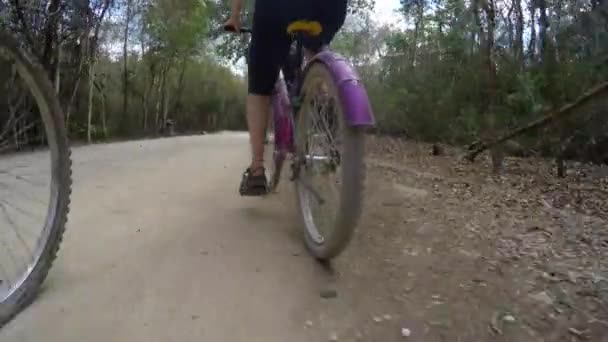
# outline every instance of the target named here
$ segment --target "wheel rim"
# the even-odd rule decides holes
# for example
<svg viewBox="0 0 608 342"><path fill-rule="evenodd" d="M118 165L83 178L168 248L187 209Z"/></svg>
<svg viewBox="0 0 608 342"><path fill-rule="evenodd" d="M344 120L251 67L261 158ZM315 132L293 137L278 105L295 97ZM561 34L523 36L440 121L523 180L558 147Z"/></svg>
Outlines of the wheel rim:
<svg viewBox="0 0 608 342"><path fill-rule="evenodd" d="M299 123L297 133L297 144L298 148L297 157L298 170L297 189L300 206L306 231L311 240L317 245L323 245L330 237L337 223L340 204L341 183L341 160L342 150L340 134L344 125L336 89L326 69L318 65L310 68L302 88L305 95L299 115Z"/></svg>
<svg viewBox="0 0 608 342"><path fill-rule="evenodd" d="M54 224L58 200L58 146L50 114L50 107L37 83L28 72L26 65L20 63L21 56L15 56L11 50L0 48L0 70L11 70L10 78L0 74L6 97L1 103L2 108L11 108L10 114L0 118L0 189L3 194L0 204L0 304L10 301L12 297L22 286L34 271L47 245ZM31 135L31 130L37 130L38 135L31 139L19 140ZM1 133L13 131L12 137Z"/></svg>

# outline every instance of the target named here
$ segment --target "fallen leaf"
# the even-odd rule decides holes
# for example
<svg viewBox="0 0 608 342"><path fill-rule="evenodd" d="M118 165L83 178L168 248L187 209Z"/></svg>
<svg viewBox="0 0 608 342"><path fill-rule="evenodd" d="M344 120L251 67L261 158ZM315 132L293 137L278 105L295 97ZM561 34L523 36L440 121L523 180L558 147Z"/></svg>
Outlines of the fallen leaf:
<svg viewBox="0 0 608 342"><path fill-rule="evenodd" d="M547 305L552 305L553 303L553 299L548 295L546 291L542 291L537 293L531 294L529 296L530 298Z"/></svg>

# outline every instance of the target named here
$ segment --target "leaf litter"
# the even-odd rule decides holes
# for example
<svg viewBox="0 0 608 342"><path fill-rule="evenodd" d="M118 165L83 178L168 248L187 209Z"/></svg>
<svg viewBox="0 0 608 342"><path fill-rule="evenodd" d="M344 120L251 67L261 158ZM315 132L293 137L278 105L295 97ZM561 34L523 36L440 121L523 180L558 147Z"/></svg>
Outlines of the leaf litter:
<svg viewBox="0 0 608 342"><path fill-rule="evenodd" d="M599 340L608 330L608 199L608 175L592 165L573 164L565 178L555 178L552 160L507 158L501 175L491 174L491 160L482 154L477 163L465 163L460 157L463 151L447 147L443 156L431 156L431 145L375 136L368 138L368 159L364 214L352 244L336 262L335 268L340 270L340 282L351 285L344 297L325 309L337 324L358 332L364 330L369 338L387 341L400 340L412 329L425 341L462 340L546 341ZM390 320L369 314L380 310L392 312ZM339 334L348 337L347 329ZM349 303L347 298L357 298Z"/></svg>

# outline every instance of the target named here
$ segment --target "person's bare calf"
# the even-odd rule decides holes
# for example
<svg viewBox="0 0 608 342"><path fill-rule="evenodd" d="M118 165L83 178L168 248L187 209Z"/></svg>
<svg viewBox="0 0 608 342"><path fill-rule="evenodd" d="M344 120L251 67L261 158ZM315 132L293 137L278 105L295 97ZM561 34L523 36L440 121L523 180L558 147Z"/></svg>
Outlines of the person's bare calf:
<svg viewBox="0 0 608 342"><path fill-rule="evenodd" d="M250 168L252 175L261 175L264 171L264 140L266 136L266 132L270 111L270 96L249 94L247 98L247 104L246 115L250 139L252 158Z"/></svg>
<svg viewBox="0 0 608 342"><path fill-rule="evenodd" d="M251 165L250 166L251 174L255 176L262 175L264 171L264 144L267 133L267 128L270 117L271 100L271 96L261 95L249 94L247 98L246 110L246 114L249 133L252 157ZM305 48L304 53L306 60L310 60L314 56L313 52Z"/></svg>

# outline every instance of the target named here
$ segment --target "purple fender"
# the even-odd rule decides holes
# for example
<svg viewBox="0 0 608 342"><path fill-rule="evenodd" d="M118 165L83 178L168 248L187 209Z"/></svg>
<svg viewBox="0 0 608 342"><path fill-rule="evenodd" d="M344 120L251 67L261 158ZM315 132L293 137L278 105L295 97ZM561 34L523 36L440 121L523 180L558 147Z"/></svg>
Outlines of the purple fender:
<svg viewBox="0 0 608 342"><path fill-rule="evenodd" d="M338 54L329 50L324 50L317 54L310 62L307 66L308 67L315 61L323 63L331 73L339 94L340 99L346 122L352 126L375 126L375 120L367 94L363 85L358 75L345 58Z"/></svg>

